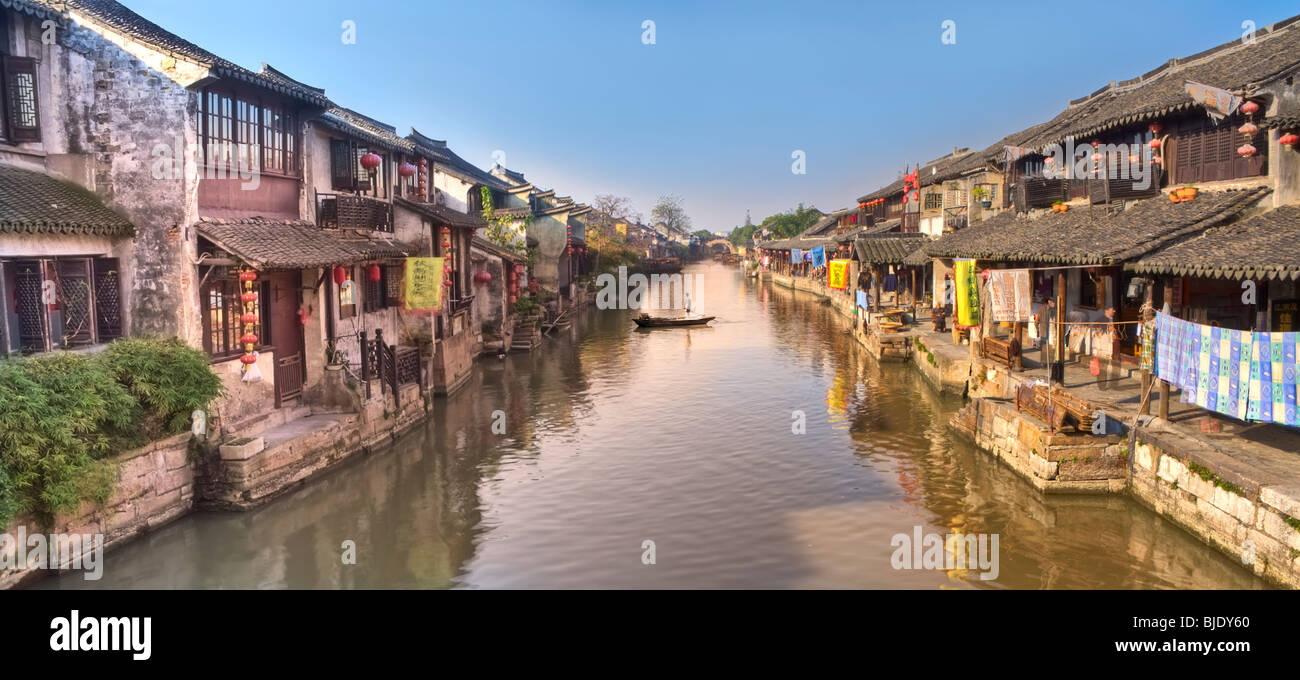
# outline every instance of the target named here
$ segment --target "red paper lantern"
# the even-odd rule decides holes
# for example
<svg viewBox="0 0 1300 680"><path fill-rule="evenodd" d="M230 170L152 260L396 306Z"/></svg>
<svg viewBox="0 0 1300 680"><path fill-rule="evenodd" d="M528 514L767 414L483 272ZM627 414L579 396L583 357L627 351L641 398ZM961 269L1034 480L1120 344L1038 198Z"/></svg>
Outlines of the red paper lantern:
<svg viewBox="0 0 1300 680"><path fill-rule="evenodd" d="M1286 133L1279 137L1278 142L1283 145L1288 146L1292 146L1300 140L1300 136L1298 136L1294 133Z"/></svg>
<svg viewBox="0 0 1300 680"><path fill-rule="evenodd" d="M245 333L240 339L241 344L247 345L251 345L256 344L258 340L258 336L252 333Z"/></svg>
<svg viewBox="0 0 1300 680"><path fill-rule="evenodd" d="M368 274L370 282L378 283L381 279L381 270L379 264L371 264L368 269Z"/></svg>
<svg viewBox="0 0 1300 680"><path fill-rule="evenodd" d="M241 295L241 300L246 303L256 302L258 298L257 292L246 292Z"/></svg>
<svg viewBox="0 0 1300 680"><path fill-rule="evenodd" d="M1161 142L1159 138L1153 138L1148 144L1149 147L1153 149L1157 149L1161 147Z"/></svg>
<svg viewBox="0 0 1300 680"><path fill-rule="evenodd" d="M1247 157L1254 156L1258 150L1252 145L1248 143L1238 147L1237 152L1240 156Z"/></svg>
<svg viewBox="0 0 1300 680"><path fill-rule="evenodd" d="M382 162L382 158L378 155L372 152L371 152L361 156L360 163L363 168L370 172L372 172L380 166Z"/></svg>
<svg viewBox="0 0 1300 680"><path fill-rule="evenodd" d="M257 324L258 319L256 314L249 313L245 313L240 318L241 322L245 324Z"/></svg>
<svg viewBox="0 0 1300 680"><path fill-rule="evenodd" d="M252 270L242 270L239 276L239 280L243 282L251 282L257 280L257 273Z"/></svg>
<svg viewBox="0 0 1300 680"><path fill-rule="evenodd" d="M1097 148L1099 145L1099 141L1095 140L1094 139L1091 143L1091 145L1095 148Z"/></svg>
<svg viewBox="0 0 1300 680"><path fill-rule="evenodd" d="M484 270L479 272L474 275L474 282L481 284L486 284L490 283L492 279L492 274L488 271Z"/></svg>
<svg viewBox="0 0 1300 680"><path fill-rule="evenodd" d="M1247 100L1241 107L1241 111L1246 114L1254 114L1260 110L1260 105L1253 101Z"/></svg>
<svg viewBox="0 0 1300 680"><path fill-rule="evenodd" d="M257 358L252 354L245 354L240 357L241 362L246 365L250 365L256 362Z"/></svg>
<svg viewBox="0 0 1300 680"><path fill-rule="evenodd" d="M1238 130L1240 133L1248 137L1253 137L1257 133L1259 128L1251 122L1247 122L1241 126Z"/></svg>
<svg viewBox="0 0 1300 680"><path fill-rule="evenodd" d="M335 266L333 273L333 278L336 284L342 285L347 278L347 270L342 266Z"/></svg>
<svg viewBox="0 0 1300 680"><path fill-rule="evenodd" d="M403 162L398 169L398 174L403 178L408 178L414 176L417 171L417 167L408 162Z"/></svg>
<svg viewBox="0 0 1300 680"><path fill-rule="evenodd" d="M1149 129L1153 134L1157 134L1162 131L1163 127L1161 123L1157 122L1149 125Z"/></svg>

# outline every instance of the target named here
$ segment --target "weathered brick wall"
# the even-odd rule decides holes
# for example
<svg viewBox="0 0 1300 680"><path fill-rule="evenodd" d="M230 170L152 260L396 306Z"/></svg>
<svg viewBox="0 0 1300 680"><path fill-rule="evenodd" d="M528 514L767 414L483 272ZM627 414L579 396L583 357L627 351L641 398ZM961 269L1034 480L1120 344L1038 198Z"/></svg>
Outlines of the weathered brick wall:
<svg viewBox="0 0 1300 680"><path fill-rule="evenodd" d="M197 182L175 172L156 179L155 147L161 145L175 152L194 142L197 96L99 34L73 24L59 32L55 86L59 88L62 153L86 156L92 181L91 187L110 207L128 217L138 230L129 252L121 253L127 304L125 326L132 335L178 335L197 343L197 298L187 253L191 249L186 239L196 200Z"/></svg>

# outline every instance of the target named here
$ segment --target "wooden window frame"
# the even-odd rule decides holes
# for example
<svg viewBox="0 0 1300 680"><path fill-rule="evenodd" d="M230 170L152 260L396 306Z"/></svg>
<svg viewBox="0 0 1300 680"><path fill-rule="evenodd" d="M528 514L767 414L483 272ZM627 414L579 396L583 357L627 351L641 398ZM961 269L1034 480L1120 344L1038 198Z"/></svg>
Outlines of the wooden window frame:
<svg viewBox="0 0 1300 680"><path fill-rule="evenodd" d="M54 281L57 301L52 305L35 302L40 324L39 346L21 346L22 334L9 327L3 335L5 343L0 349L0 353L22 352L35 353L92 346L105 343L122 336L122 300L120 264L117 258L98 256L33 256L0 259L0 273L3 277L3 288L6 293L5 326L10 313L21 322L25 306L17 291L18 266L36 264L42 286L48 281ZM74 278L85 281L85 325L75 333L75 338L68 338L68 285ZM105 301L110 299L115 303L111 314ZM108 285L117 285L117 290L110 295ZM16 335L19 346L12 348ZM82 268L79 275L74 271L76 267ZM55 342L56 331L60 338Z"/></svg>
<svg viewBox="0 0 1300 680"><path fill-rule="evenodd" d="M4 99L0 106L0 113L3 117L0 123L5 140L11 143L40 142L41 138L38 74L36 59L29 57L19 57L0 53L0 98ZM33 122L29 124L19 119L29 110ZM8 37L7 32L2 36L6 42ZM29 83L30 88L24 87Z"/></svg>
<svg viewBox="0 0 1300 680"><path fill-rule="evenodd" d="M239 319L243 312L243 305L239 298L243 291L236 268L221 268L228 271L212 271L200 290L200 305L203 349L213 364L236 359L245 352L238 340L243 334L243 325ZM258 311L259 323L255 325L253 333L259 337L258 350L264 349L272 345L268 332L270 325L265 322L267 318L269 291L269 281L259 281ZM220 347L216 346L214 333L219 332L213 328L213 313L218 308L212 307L212 295L215 291L228 298L227 305L223 307Z"/></svg>
<svg viewBox="0 0 1300 680"><path fill-rule="evenodd" d="M281 100L247 95L241 92L212 86L200 92L198 114L199 156L202 168L218 172L216 176L238 177L242 155L252 169L252 161L256 161L256 173L293 178L300 177L296 118L293 111ZM214 154L212 146L215 142L226 145ZM267 159L273 154L277 157L273 162Z"/></svg>
<svg viewBox="0 0 1300 680"><path fill-rule="evenodd" d="M378 282L372 281L369 276L369 269L374 263L363 265L362 270L365 277L362 287L363 309L365 313L383 311L389 307L388 284L388 267L384 264L379 264L380 272L380 278Z"/></svg>

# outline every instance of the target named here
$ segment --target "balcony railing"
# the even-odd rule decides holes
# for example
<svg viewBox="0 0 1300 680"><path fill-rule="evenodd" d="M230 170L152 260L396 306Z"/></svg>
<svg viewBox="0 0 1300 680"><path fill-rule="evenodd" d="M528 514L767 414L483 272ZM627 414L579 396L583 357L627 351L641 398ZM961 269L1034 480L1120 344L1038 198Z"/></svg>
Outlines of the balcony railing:
<svg viewBox="0 0 1300 680"><path fill-rule="evenodd" d="M316 193L316 205L317 225L323 228L358 229L388 232L393 232L392 207L390 203L369 197L349 194Z"/></svg>
<svg viewBox="0 0 1300 680"><path fill-rule="evenodd" d="M358 334L361 356L361 369L362 379L369 390L369 381L373 378L379 378L381 392L385 390L390 391L393 395L395 406L400 407L400 386L407 384L418 384L423 391L424 381L419 348L386 344L381 329L375 329L375 336L373 340L368 339L363 330Z"/></svg>

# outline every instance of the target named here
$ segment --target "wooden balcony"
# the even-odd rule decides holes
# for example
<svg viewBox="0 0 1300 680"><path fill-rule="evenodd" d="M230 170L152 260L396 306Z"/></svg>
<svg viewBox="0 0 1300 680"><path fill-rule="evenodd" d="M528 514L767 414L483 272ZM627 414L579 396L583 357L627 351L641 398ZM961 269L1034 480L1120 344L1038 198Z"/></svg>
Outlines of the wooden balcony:
<svg viewBox="0 0 1300 680"><path fill-rule="evenodd" d="M393 232L392 207L390 203L369 197L349 194L316 193L316 205L317 225L323 228L355 229L388 232Z"/></svg>

